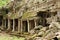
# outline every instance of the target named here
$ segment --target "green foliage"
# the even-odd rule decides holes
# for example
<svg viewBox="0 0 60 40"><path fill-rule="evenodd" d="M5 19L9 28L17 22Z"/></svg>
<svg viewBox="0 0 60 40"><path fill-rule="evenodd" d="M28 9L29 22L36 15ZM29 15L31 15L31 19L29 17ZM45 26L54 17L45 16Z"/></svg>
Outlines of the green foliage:
<svg viewBox="0 0 60 40"><path fill-rule="evenodd" d="M5 6L9 1L10 0L0 0L0 7Z"/></svg>
<svg viewBox="0 0 60 40"><path fill-rule="evenodd" d="M6 12L4 11L2 11L2 14L5 18L6 16Z"/></svg>

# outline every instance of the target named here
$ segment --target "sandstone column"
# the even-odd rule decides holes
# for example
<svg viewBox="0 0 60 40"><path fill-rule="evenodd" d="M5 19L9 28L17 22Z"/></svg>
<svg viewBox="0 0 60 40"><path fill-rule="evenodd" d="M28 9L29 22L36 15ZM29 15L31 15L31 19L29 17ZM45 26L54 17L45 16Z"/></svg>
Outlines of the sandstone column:
<svg viewBox="0 0 60 40"><path fill-rule="evenodd" d="M22 26L23 28L22 23L22 18L21 21L21 33L23 31Z"/></svg>
<svg viewBox="0 0 60 40"><path fill-rule="evenodd" d="M20 20L18 18L18 32L20 32Z"/></svg>
<svg viewBox="0 0 60 40"><path fill-rule="evenodd" d="M5 29L6 27L6 18L5 20Z"/></svg>
<svg viewBox="0 0 60 40"><path fill-rule="evenodd" d="M29 20L27 18L28 28L28 33L30 29L29 24Z"/></svg>
<svg viewBox="0 0 60 40"><path fill-rule="evenodd" d="M11 29L10 28L10 19L8 19L8 26L7 30Z"/></svg>
<svg viewBox="0 0 60 40"><path fill-rule="evenodd" d="M37 26L36 21L36 19L34 19L35 27Z"/></svg>

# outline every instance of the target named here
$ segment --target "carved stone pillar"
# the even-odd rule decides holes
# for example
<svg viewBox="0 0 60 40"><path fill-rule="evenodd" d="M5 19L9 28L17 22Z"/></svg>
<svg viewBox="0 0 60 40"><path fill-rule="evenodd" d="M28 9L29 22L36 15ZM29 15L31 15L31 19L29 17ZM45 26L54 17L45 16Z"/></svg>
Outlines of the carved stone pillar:
<svg viewBox="0 0 60 40"><path fill-rule="evenodd" d="M36 19L34 19L35 27L37 26Z"/></svg>
<svg viewBox="0 0 60 40"><path fill-rule="evenodd" d="M23 28L22 24L23 26L22 22L22 18L21 21L21 33L23 31L22 26Z"/></svg>
<svg viewBox="0 0 60 40"><path fill-rule="evenodd" d="M20 32L20 20L18 18L18 32Z"/></svg>
<svg viewBox="0 0 60 40"><path fill-rule="evenodd" d="M10 19L8 19L8 26L7 30L11 29L10 28Z"/></svg>
<svg viewBox="0 0 60 40"><path fill-rule="evenodd" d="M29 22L28 18L27 20L28 26L28 33L30 31Z"/></svg>
<svg viewBox="0 0 60 40"><path fill-rule="evenodd" d="M6 18L5 20L5 29L6 27Z"/></svg>

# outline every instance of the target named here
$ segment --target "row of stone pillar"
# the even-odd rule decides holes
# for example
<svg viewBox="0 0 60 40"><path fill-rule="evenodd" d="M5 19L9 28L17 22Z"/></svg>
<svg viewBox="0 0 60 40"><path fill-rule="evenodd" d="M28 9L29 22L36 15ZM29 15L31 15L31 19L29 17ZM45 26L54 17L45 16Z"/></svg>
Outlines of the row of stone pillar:
<svg viewBox="0 0 60 40"><path fill-rule="evenodd" d="M10 19L5 20L7 19L3 19L2 22L2 27L5 28L7 27L7 30L10 30L11 26L11 25L10 21L11 23ZM13 27L12 31L15 31L15 19L13 19L13 26L12 29ZM6 26L7 24L8 26L9 27ZM8 21L8 25L7 23Z"/></svg>
<svg viewBox="0 0 60 40"><path fill-rule="evenodd" d="M22 20L19 20L18 18L18 25L17 27L18 29L17 28L18 32L22 32ZM16 31L15 30L15 19L13 19L13 24L12 29L13 27L12 32ZM8 26L7 30L10 29L11 25L10 27L10 19L8 19Z"/></svg>
<svg viewBox="0 0 60 40"><path fill-rule="evenodd" d="M23 32L23 20L22 19L18 21L18 32ZM28 26L27 24L28 28L28 33L30 30L29 20L27 18L27 22ZM35 21L34 19L35 26L36 28L37 24L36 19ZM21 24L21 25L20 26L20 24Z"/></svg>
<svg viewBox="0 0 60 40"><path fill-rule="evenodd" d="M23 28L23 23L22 18L20 21L18 18L18 27L17 25L18 29L18 32L22 32L23 30L22 26ZM8 20L8 24L6 22L6 20L4 21L5 25L3 25L3 19L2 22L2 26L6 28L6 24L9 25L8 26L7 30L11 29L11 23L9 22L11 22L9 18ZM15 30L15 19L13 19L13 24L12 29L13 27L12 31L14 32ZM30 31L29 20L27 20L28 26L28 33ZM35 26L36 28L36 20L34 20Z"/></svg>

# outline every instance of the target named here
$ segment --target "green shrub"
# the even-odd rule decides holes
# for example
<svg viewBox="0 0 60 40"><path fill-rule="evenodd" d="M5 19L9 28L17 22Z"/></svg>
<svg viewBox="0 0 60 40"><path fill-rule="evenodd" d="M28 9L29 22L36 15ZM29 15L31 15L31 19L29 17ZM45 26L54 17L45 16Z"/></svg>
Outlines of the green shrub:
<svg viewBox="0 0 60 40"><path fill-rule="evenodd" d="M0 0L0 7L5 6L9 1L10 0Z"/></svg>

